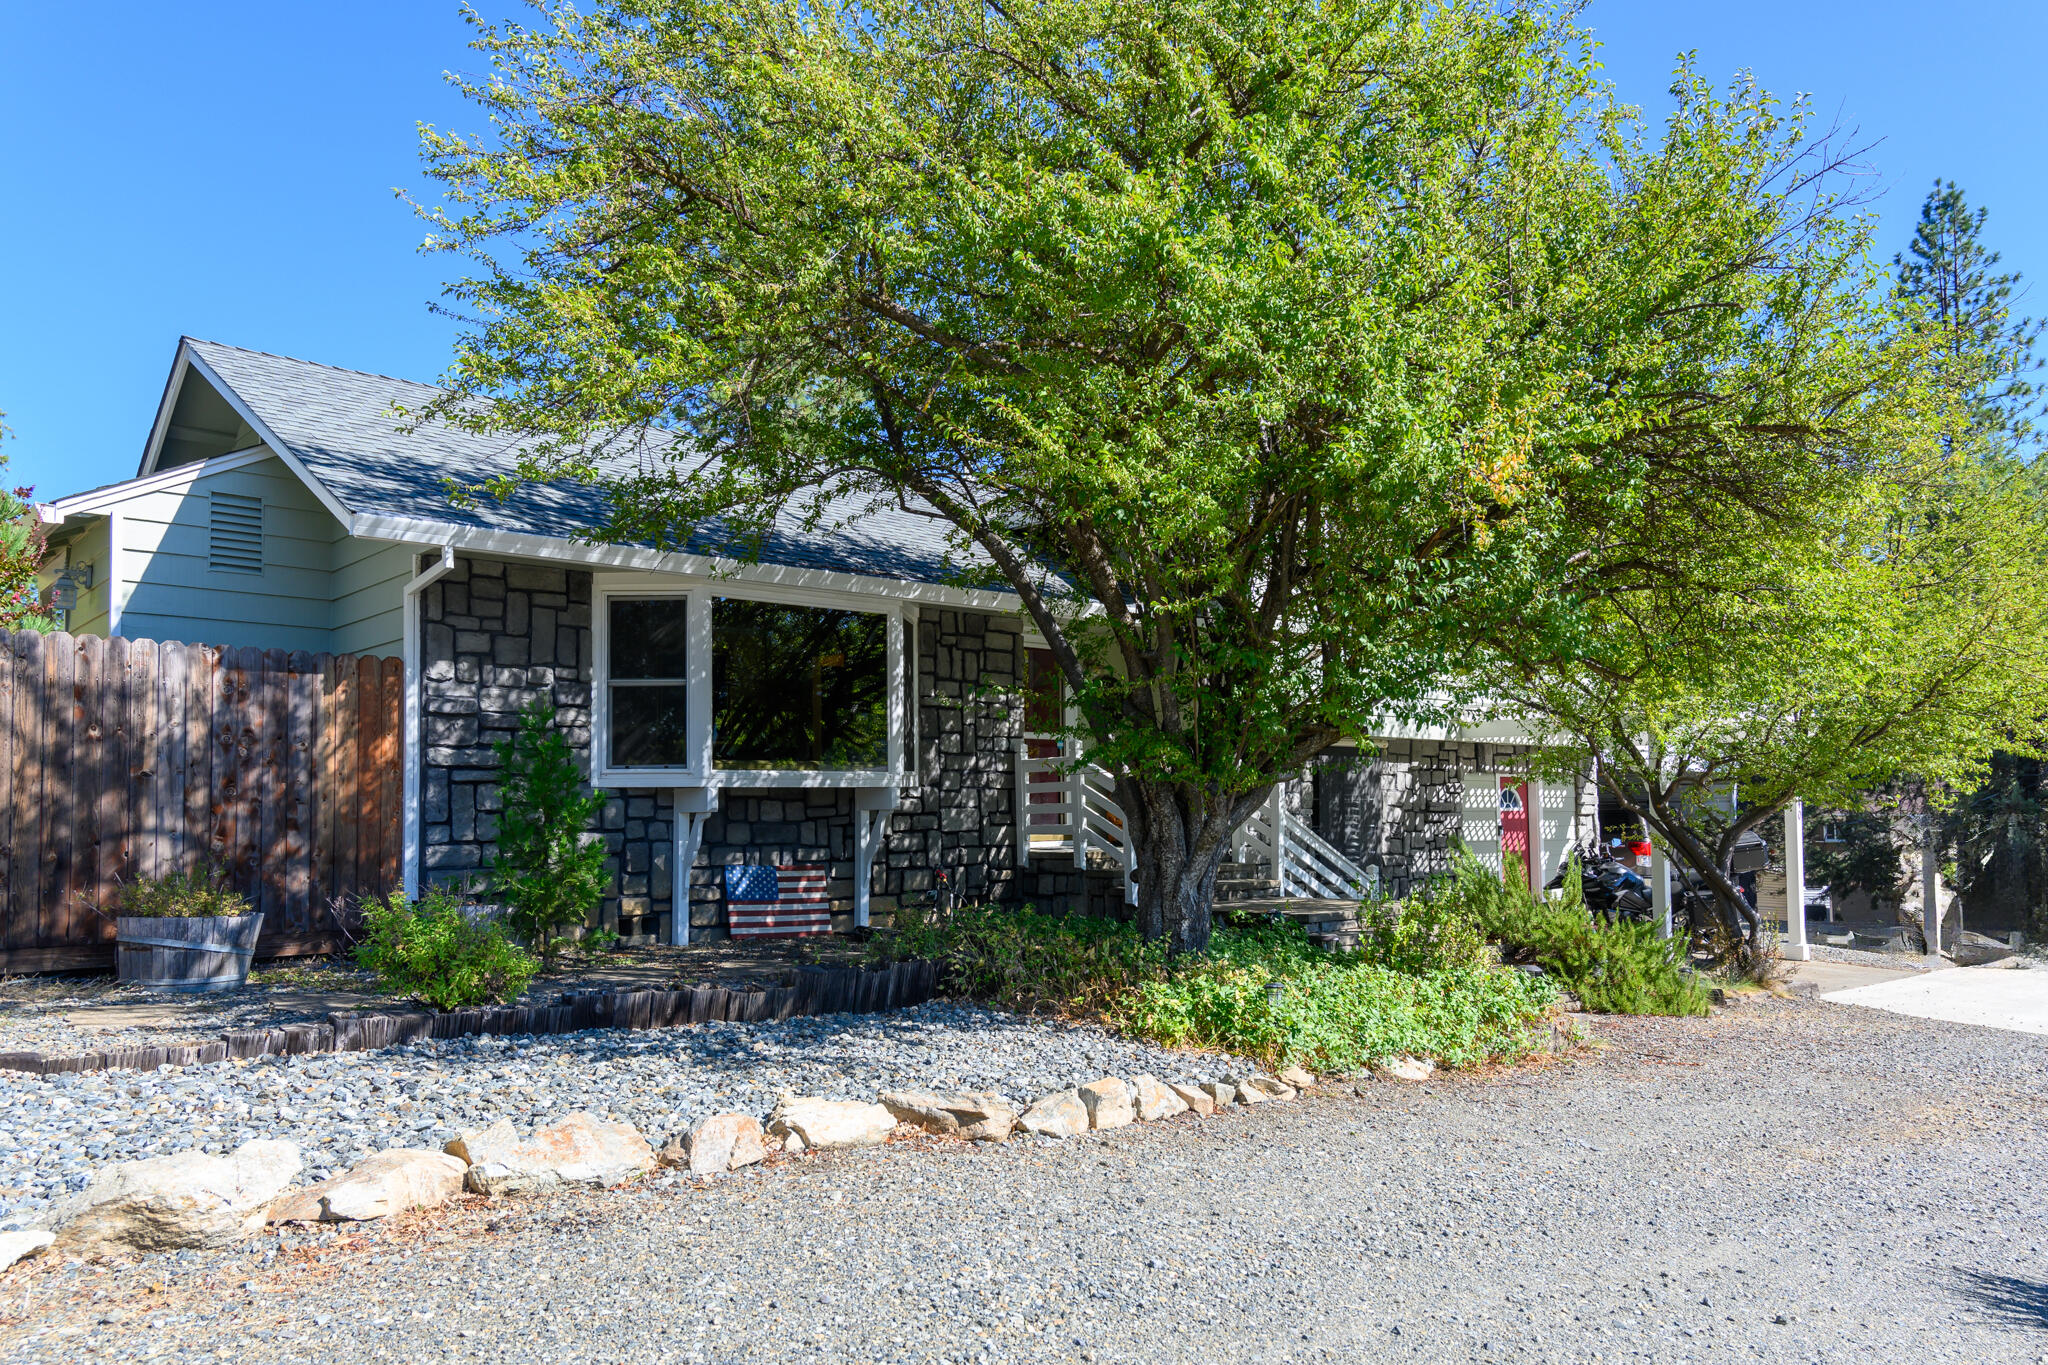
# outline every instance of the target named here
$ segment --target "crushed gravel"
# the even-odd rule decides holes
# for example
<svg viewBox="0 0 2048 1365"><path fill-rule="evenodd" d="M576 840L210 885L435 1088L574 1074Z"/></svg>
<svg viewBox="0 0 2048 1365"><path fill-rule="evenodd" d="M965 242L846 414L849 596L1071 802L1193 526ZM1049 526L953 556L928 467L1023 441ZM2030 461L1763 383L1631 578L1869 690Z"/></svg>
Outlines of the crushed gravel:
<svg viewBox="0 0 2048 1365"><path fill-rule="evenodd" d="M340 1233L272 1235L236 1252L157 1256L125 1269L35 1261L0 1280L0 1360L39 1364L128 1360L614 1362L1400 1361L2033 1362L2048 1354L2047 1040L1828 1004L1764 999L1699 1020L1587 1020L1598 1049L1563 1064L1261 1107L1248 1114L1134 1127L1089 1139L976 1148L917 1140L874 1151L793 1159L701 1187L672 1178L612 1194L484 1203Z"/></svg>
<svg viewBox="0 0 2048 1365"><path fill-rule="evenodd" d="M195 1148L221 1153L254 1138L287 1138L302 1145L310 1183L387 1146L440 1146L459 1131L508 1117L522 1126L584 1109L630 1121L657 1145L714 1112L770 1113L782 1088L824 1097L871 1100L882 1090L939 1087L997 1091L1021 1105L1048 1092L1110 1075L1155 1074L1167 1081L1201 1081L1249 1069L1225 1057L1148 1048L1098 1030L939 1002L887 1015L828 1015L761 1024L721 1023L648 1031L600 1030L549 1036L464 1037L367 1052L314 1054L180 1068L38 1076L0 1071L0 1228L30 1225L50 1199L82 1186L97 1165Z"/></svg>

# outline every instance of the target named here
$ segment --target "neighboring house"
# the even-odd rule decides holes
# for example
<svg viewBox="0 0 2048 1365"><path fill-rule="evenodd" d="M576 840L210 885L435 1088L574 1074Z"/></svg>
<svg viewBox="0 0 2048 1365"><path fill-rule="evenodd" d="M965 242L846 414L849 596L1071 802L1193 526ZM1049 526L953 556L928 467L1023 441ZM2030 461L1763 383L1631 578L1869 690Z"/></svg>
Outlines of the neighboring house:
<svg viewBox="0 0 2048 1365"><path fill-rule="evenodd" d="M1057 741L1030 733L1027 681L1048 671L1015 595L951 550L935 521L895 507L849 503L819 528L780 523L755 562L737 562L714 526L680 552L588 542L606 514L594 489L557 484L459 506L447 491L512 467L507 441L409 420L439 393L428 385L183 339L135 479L39 506L52 549L45 581L67 572L80 589L69 630L235 646L404 656L406 675L405 829L407 885L474 878L487 863L497 800L493 746L535 700L550 706L609 800L600 819L616 876L604 918L627 937L677 940L724 933L723 864L829 864L836 921L851 926L946 877L957 896L1065 904L1114 899L1129 881L1118 810L1100 776L1058 772ZM1588 784L1531 784L1516 773L1518 735L1500 726L1386 735L1371 755L1339 750L1284 790L1246 829L1247 852L1280 866L1293 893L1341 892L1370 879L1396 895L1445 865L1458 838L1496 861L1503 843L1550 869L1591 824ZM614 472L661 458L658 434L608 458ZM676 867L687 867L687 914L676 915Z"/></svg>

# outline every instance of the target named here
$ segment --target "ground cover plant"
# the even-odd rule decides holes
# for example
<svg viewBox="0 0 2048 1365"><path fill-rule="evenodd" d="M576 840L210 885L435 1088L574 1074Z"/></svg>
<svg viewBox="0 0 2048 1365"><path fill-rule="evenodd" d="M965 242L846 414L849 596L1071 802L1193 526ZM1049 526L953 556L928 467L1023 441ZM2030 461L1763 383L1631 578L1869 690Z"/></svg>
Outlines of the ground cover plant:
<svg viewBox="0 0 2048 1365"><path fill-rule="evenodd" d="M376 975L381 989L418 998L437 1009L448 1010L516 999L539 971L540 963L510 938L501 922L469 913L460 901L442 891L429 890L413 903L399 894L365 904L363 936L355 952L360 965Z"/></svg>
<svg viewBox="0 0 2048 1365"><path fill-rule="evenodd" d="M1450 926L1439 936L1413 930L1392 964L1365 950L1332 952L1315 945L1290 922L1222 926L1205 952L1168 955L1163 944L1142 937L1135 926L1093 917L978 905L945 913L903 912L895 932L877 937L874 952L882 958L926 958L940 963L951 990L1009 1009L1055 1012L1102 1023L1117 1031L1163 1045L1208 1048L1329 1071L1357 1070L1386 1057L1410 1054L1457 1066L1522 1057L1534 1048L1557 993L1549 981L1491 964L1483 939L1467 925Z"/></svg>

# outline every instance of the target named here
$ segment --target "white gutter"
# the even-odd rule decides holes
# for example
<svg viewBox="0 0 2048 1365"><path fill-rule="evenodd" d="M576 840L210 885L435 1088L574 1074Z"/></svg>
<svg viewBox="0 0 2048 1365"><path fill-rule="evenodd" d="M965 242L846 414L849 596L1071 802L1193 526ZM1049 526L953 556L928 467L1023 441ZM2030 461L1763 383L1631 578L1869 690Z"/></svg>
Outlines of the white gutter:
<svg viewBox="0 0 2048 1365"><path fill-rule="evenodd" d="M409 580L403 594L403 650L405 702L402 880L404 896L410 901L419 895L422 857L423 691L422 636L418 594L452 570L456 561L453 544L442 545L438 561Z"/></svg>

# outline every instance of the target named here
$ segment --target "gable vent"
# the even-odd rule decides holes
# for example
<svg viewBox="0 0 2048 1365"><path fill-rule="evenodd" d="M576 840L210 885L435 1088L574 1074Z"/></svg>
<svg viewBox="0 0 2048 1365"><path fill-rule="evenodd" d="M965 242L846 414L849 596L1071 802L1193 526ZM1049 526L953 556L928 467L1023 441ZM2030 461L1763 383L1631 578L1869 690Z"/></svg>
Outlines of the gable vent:
<svg viewBox="0 0 2048 1365"><path fill-rule="evenodd" d="M260 497L220 492L210 494L211 507L209 565L210 569L260 573L263 569L263 503Z"/></svg>

